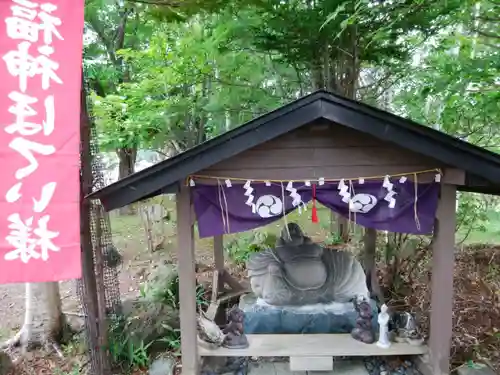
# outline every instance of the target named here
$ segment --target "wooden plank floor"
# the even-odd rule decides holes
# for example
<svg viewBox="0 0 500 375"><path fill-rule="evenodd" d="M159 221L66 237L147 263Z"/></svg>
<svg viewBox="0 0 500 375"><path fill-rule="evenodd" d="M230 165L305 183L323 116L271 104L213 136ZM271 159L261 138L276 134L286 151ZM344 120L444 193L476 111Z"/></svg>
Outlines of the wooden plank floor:
<svg viewBox="0 0 500 375"><path fill-rule="evenodd" d="M250 346L246 349L231 349L223 348L209 349L202 346L199 347L199 352L201 356L251 356L261 357L282 356L378 356L405 355L420 355L429 352L426 346L416 346L404 343L393 343L389 349L381 349L375 344L365 344L355 340L348 334L307 334L303 335L291 334L282 335L274 334L257 334L255 335L247 335Z"/></svg>

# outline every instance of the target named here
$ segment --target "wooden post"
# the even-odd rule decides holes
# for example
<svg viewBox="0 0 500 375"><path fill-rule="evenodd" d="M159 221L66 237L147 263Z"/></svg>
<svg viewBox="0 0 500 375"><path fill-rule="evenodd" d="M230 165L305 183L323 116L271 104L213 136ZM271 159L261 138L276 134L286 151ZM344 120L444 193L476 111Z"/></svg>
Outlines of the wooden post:
<svg viewBox="0 0 500 375"><path fill-rule="evenodd" d="M193 226L190 191L188 187L181 186L180 191L177 195L176 203L177 211L177 251L179 278L180 312L181 343L182 359L182 375L198 375L199 361L197 342L197 322L196 299L196 279Z"/></svg>
<svg viewBox="0 0 500 375"><path fill-rule="evenodd" d="M103 249L104 247L102 235L102 206L95 204L91 204L91 215L90 220L95 220L95 232L97 239L95 245L94 243L95 249L94 253L95 259L95 273L97 296L97 304L98 330L99 338L98 336L99 349L101 353L102 363L102 370L103 374L107 374L111 373L111 366L108 349L108 330L106 308L106 302L104 276L104 266ZM96 216L92 218L92 213Z"/></svg>
<svg viewBox="0 0 500 375"><path fill-rule="evenodd" d="M376 252L377 230L370 228L364 228L364 235L363 239L364 245L363 264L365 268L365 272L371 271L375 268L376 258Z"/></svg>
<svg viewBox="0 0 500 375"><path fill-rule="evenodd" d="M441 193L436 217L435 238L433 249L431 291L430 337L429 341L430 351L430 367L433 375L448 375L450 371L450 356L452 333L453 295L453 286L455 251L456 209L456 186L444 184L441 187Z"/></svg>
<svg viewBox="0 0 500 375"><path fill-rule="evenodd" d="M338 229L337 229L339 237L340 237L343 243L345 243L349 242L348 220L348 219L340 215L337 215L337 219Z"/></svg>
<svg viewBox="0 0 500 375"><path fill-rule="evenodd" d="M222 291L224 287L224 263L223 240L223 235L213 236L213 243L214 259L215 269L213 273L212 284L212 289L211 302L206 312L205 316L211 320L215 320L217 316L219 304L220 304L219 297L219 291Z"/></svg>
<svg viewBox="0 0 500 375"><path fill-rule="evenodd" d="M80 123L80 153L81 163L80 186L80 226L82 265L82 294L86 316L86 323L88 342L90 349L90 371L105 375L109 374L110 365L109 361L109 357L101 347L102 341L98 342L102 336L101 331L102 325L98 315L99 310L98 291L104 295L104 289L99 290L97 284L96 270L99 271L94 261L94 255L91 231L91 217L92 203L84 197L92 192L93 181L92 170L92 157L90 148L91 124L86 101L87 95L85 88L84 75L82 69L82 81L80 98L81 102ZM100 234L96 234L99 239Z"/></svg>
<svg viewBox="0 0 500 375"><path fill-rule="evenodd" d="M367 276L367 283L370 287L371 297L376 296L380 304L385 303L384 297L381 289L379 284L376 270L376 256L377 234L377 230L370 228L364 228L364 235L363 239L364 245L363 264L365 272Z"/></svg>
<svg viewBox="0 0 500 375"><path fill-rule="evenodd" d="M215 266L218 271L220 271L225 268L224 267L224 258L223 239L223 235L218 235L220 236L214 236L213 240L214 254L214 260Z"/></svg>

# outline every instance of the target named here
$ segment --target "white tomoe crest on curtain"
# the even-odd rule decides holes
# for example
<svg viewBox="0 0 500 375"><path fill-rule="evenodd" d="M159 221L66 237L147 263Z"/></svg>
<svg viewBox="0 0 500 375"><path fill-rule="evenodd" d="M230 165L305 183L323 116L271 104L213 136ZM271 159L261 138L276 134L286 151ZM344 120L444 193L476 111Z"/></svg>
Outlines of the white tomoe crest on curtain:
<svg viewBox="0 0 500 375"><path fill-rule="evenodd" d="M273 195L263 195L258 198L255 204L256 212L260 217L264 218L268 218L279 215L283 213L283 203L281 199Z"/></svg>
<svg viewBox="0 0 500 375"><path fill-rule="evenodd" d="M355 195L349 202L349 210L354 213L367 213L373 209L376 205L378 201L376 197L370 194L365 194L361 193Z"/></svg>

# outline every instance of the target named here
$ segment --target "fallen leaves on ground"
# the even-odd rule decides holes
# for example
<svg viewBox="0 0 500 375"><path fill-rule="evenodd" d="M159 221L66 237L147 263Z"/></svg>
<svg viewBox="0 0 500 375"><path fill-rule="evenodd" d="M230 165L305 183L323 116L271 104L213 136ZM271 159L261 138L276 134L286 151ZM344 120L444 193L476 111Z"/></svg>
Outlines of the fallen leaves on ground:
<svg viewBox="0 0 500 375"><path fill-rule="evenodd" d="M85 363L85 358L83 357L78 359L73 357L71 358L61 358L54 354L53 355L45 353L42 351L33 351L24 356L20 356L20 352L15 354L16 363L8 374L9 375L47 375L66 374L71 375L80 373L76 369L80 369L81 363Z"/></svg>
<svg viewBox="0 0 500 375"><path fill-rule="evenodd" d="M496 370L500 372L500 247L485 246L481 245L467 248L457 253L455 263L454 286L453 328L452 349L452 366L458 366L470 360L487 363ZM428 336L431 289L431 260L429 256L421 262L417 273L419 277L411 281L403 276L406 283L402 289L404 294L393 298L392 305L408 308L417 313L423 331ZM382 274L388 270L382 270Z"/></svg>

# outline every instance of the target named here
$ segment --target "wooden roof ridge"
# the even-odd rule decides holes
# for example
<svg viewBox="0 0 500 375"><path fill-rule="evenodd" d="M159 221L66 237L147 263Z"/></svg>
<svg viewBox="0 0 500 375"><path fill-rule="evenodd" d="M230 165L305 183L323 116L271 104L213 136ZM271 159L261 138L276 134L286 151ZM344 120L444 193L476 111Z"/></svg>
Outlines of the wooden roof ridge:
<svg viewBox="0 0 500 375"><path fill-rule="evenodd" d="M258 145L319 120L326 120L370 135L381 140L390 142L408 150L430 157L447 165L467 171L466 183L462 190L489 193L500 193L500 155L434 129L377 108L323 90L319 90L256 118L238 127L200 144L177 155L131 175L90 194L88 198L101 200L107 210L118 208L140 200L164 193L177 192L179 182L188 176Z"/></svg>

